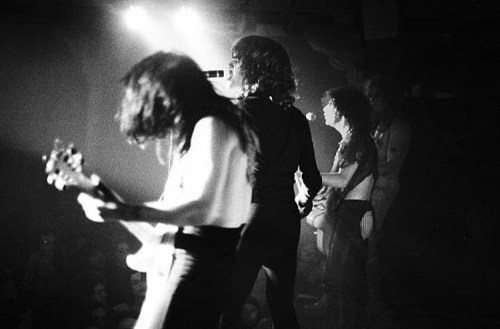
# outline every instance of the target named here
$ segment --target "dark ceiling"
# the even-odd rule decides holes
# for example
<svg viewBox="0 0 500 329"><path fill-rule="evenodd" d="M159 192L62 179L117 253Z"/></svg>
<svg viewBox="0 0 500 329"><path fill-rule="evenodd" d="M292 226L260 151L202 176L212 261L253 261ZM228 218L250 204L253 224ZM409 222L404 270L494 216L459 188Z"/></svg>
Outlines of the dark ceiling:
<svg viewBox="0 0 500 329"><path fill-rule="evenodd" d="M206 13L232 24L237 23L250 34L261 24L278 26L274 31L280 31L285 35L303 37L312 41L312 46L332 57L330 62L339 66L346 65L362 71L385 70L399 70L406 60L416 61L420 59L402 58L404 51L414 53L414 48L448 51L476 57L496 57L500 51L500 43L491 41L497 39L500 29L500 2L495 0L302 0L214 0L210 1L196 0L147 1L129 0L4 0L0 6L2 13L9 16L48 25L62 25L79 28L84 19L105 8L122 7L135 4L180 5L192 5L203 7ZM428 58L424 51L421 56ZM474 54L470 54L470 49L474 49Z"/></svg>

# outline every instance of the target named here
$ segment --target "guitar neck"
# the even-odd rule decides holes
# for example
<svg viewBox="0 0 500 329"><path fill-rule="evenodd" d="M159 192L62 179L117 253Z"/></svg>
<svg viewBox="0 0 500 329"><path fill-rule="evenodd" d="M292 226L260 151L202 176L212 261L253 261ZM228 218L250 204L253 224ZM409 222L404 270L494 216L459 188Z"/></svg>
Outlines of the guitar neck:
<svg viewBox="0 0 500 329"><path fill-rule="evenodd" d="M154 226L146 222L133 221L117 220L123 226L143 244L152 243L160 238ZM98 196L104 200L115 201L121 201L123 200L118 200L114 193L104 184L100 180L97 185L90 179L81 173L77 184L75 184L81 191L96 196Z"/></svg>
<svg viewBox="0 0 500 329"><path fill-rule="evenodd" d="M58 190L62 190L66 187L74 187L85 193L92 195L106 202L124 203L121 198L98 179L92 179L88 177L82 172L83 168L83 155L79 152L70 144L65 148L60 148L60 141L56 139L54 143L54 148L50 154L50 156L44 157L45 165L45 171L47 175L47 182L54 185ZM122 225L141 242L144 244L161 240L163 234L161 231L162 225L158 225L154 226L146 222L132 222L121 220L117 221Z"/></svg>

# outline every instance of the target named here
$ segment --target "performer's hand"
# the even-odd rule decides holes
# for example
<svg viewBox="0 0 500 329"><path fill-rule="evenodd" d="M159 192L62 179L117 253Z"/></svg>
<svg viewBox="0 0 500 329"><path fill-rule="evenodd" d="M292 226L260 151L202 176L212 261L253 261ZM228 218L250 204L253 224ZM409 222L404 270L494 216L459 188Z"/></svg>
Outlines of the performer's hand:
<svg viewBox="0 0 500 329"><path fill-rule="evenodd" d="M79 193L77 200L80 204L87 218L95 222L104 222L104 218L101 215L101 210L105 205L104 201L98 198L92 196L86 193Z"/></svg>
<svg viewBox="0 0 500 329"><path fill-rule="evenodd" d="M124 219L126 216L126 208L125 204L111 201L106 202L99 198L90 195L86 193L80 193L77 199L85 213L86 217L91 220L95 222L103 222L106 220L115 220Z"/></svg>
<svg viewBox="0 0 500 329"><path fill-rule="evenodd" d="M96 187L95 192L95 196L96 196L102 200L108 202L124 203L124 199L117 193L113 190L102 183L99 176L95 174L92 174L90 178L92 182Z"/></svg>
<svg viewBox="0 0 500 329"><path fill-rule="evenodd" d="M327 194L329 191L328 187L326 185L322 185L322 186L316 195L314 199L317 200L321 200L327 197Z"/></svg>
<svg viewBox="0 0 500 329"><path fill-rule="evenodd" d="M300 219L301 218L307 217L311 211L313 206L312 200L307 202L301 202L300 200L296 200L297 205L299 210L300 215Z"/></svg>
<svg viewBox="0 0 500 329"><path fill-rule="evenodd" d="M371 211L367 211L363 216L360 223L361 233L362 239L365 240L369 237L373 228L373 212Z"/></svg>

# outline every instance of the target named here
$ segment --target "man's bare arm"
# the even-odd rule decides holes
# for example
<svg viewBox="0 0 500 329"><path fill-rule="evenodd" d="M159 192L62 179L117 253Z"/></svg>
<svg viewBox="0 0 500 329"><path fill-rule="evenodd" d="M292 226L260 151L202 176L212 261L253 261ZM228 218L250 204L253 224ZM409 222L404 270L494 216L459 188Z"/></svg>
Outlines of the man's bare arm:
<svg viewBox="0 0 500 329"><path fill-rule="evenodd" d="M358 166L358 162L356 162L346 167L341 169L337 172L325 173L321 173L322 179L322 183L327 186L344 189L347 185L356 170Z"/></svg>
<svg viewBox="0 0 500 329"><path fill-rule="evenodd" d="M221 122L210 117L200 120L196 125L192 136L190 149L182 158L181 167L170 173L183 176L168 178L181 183L173 193L167 193L162 201L149 202L141 205L133 205L116 202L106 202L88 195L79 199L88 217L93 221L114 220L160 222L181 226L209 224L219 216L215 210L221 201L229 171L233 169L229 162L232 154L239 149L239 142L236 134Z"/></svg>

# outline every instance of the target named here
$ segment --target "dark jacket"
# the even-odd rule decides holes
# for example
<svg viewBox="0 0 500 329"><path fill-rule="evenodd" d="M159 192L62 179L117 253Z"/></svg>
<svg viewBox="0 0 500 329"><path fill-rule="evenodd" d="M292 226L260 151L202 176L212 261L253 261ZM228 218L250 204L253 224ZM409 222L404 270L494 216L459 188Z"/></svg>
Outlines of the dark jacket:
<svg viewBox="0 0 500 329"><path fill-rule="evenodd" d="M308 122L304 115L295 107L283 108L272 103L268 98L260 97L247 97L239 103L253 118L260 144L260 152L257 156L257 167L252 201L257 203L268 202L293 202L295 197L294 188L294 175L298 168L302 173L302 178L308 189L308 201L311 201L320 189L322 180L316 162L312 139Z"/></svg>

